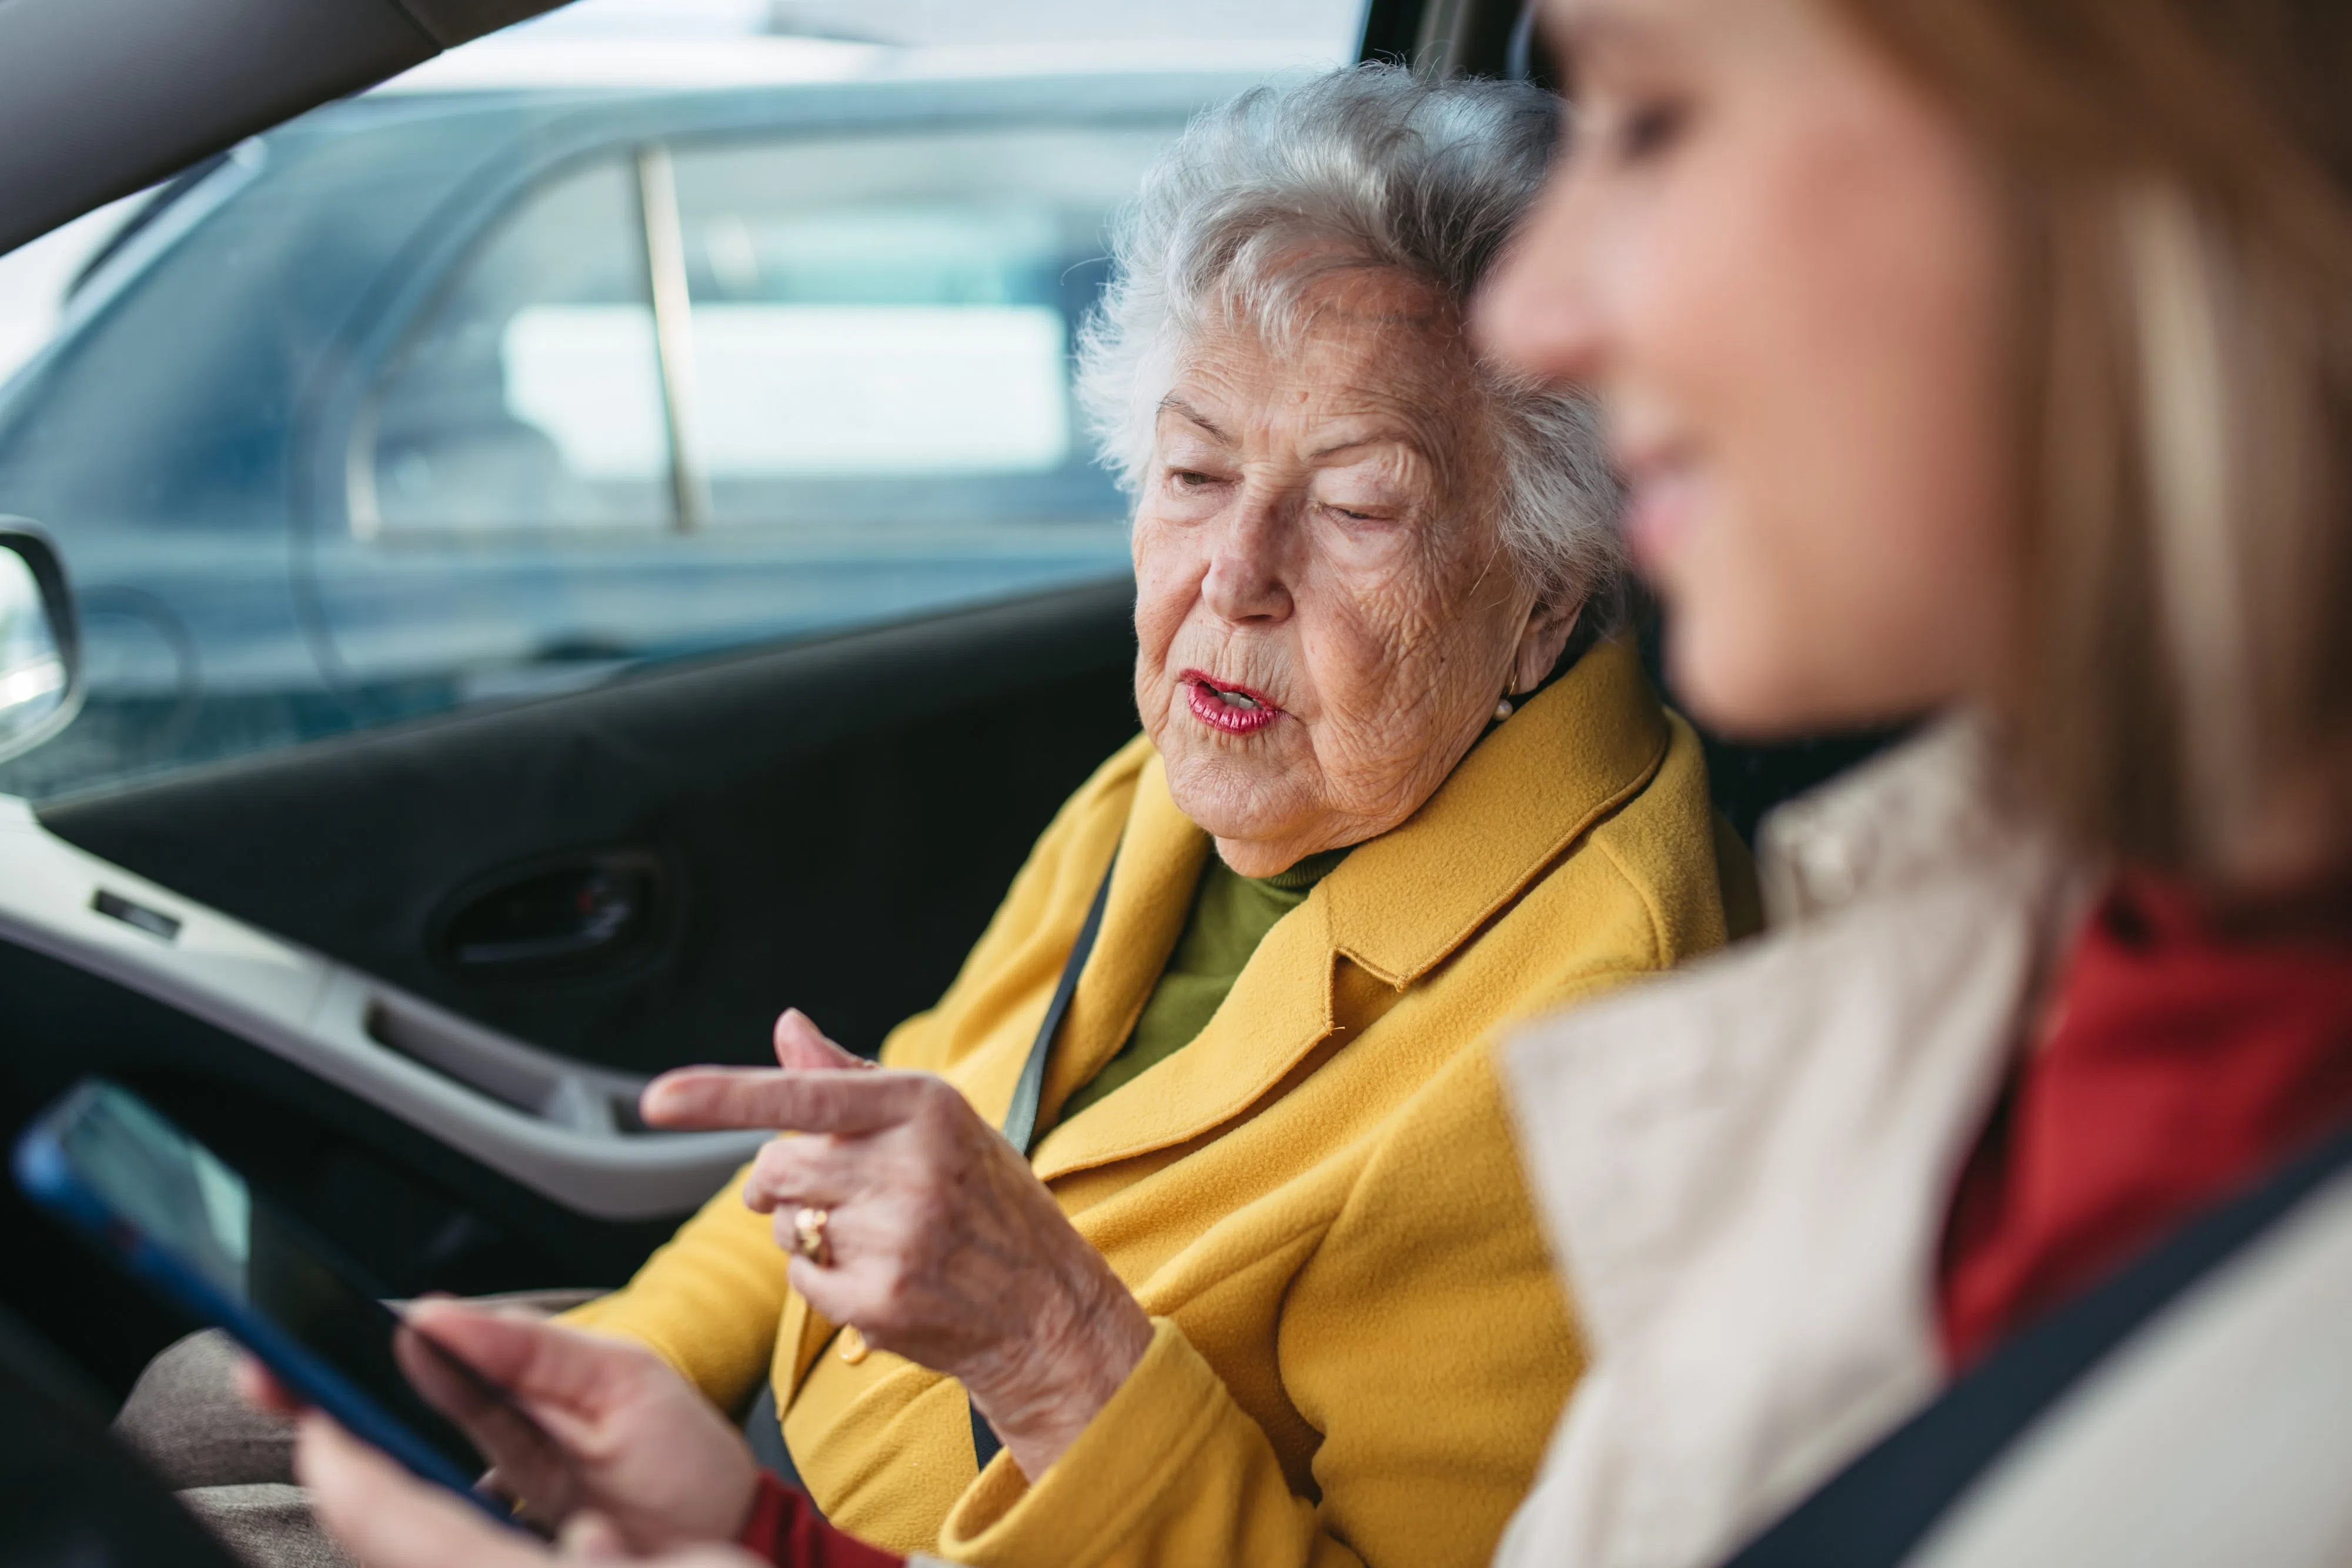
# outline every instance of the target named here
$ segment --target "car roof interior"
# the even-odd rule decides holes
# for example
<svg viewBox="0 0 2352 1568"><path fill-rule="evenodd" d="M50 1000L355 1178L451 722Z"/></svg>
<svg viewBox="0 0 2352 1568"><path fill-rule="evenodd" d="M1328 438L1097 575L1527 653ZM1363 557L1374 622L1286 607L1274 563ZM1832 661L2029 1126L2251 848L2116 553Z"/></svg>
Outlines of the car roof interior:
<svg viewBox="0 0 2352 1568"><path fill-rule="evenodd" d="M369 87L453 47L555 6L545 0L208 0L157 6L143 0L11 0L0 5L0 254L115 197L131 193L313 106Z"/></svg>
<svg viewBox="0 0 2352 1568"><path fill-rule="evenodd" d="M138 191L309 109L386 79L443 51L561 5L549 0L188 0L161 7L142 0L6 0L0 4L0 254L106 202ZM1527 43L1526 0L1370 0L1360 56L1410 60L1441 74L1503 74Z"/></svg>

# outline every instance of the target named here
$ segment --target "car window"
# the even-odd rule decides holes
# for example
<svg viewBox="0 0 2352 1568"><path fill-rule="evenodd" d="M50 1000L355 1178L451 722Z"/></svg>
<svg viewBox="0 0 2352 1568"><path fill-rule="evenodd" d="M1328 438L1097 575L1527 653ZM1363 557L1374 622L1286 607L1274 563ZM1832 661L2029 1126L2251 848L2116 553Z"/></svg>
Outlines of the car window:
<svg viewBox="0 0 2352 1568"><path fill-rule="evenodd" d="M1078 432L1071 390L1072 342L1103 280L1106 218L1173 128L971 129L911 135L812 136L649 147L557 177L502 222L387 363L357 430L349 520L358 536L456 531L738 528L888 529L945 523L1104 522L1120 505ZM918 606L929 597L910 574L904 605L867 600L861 615ZM657 267L679 307L665 317L653 290Z"/></svg>
<svg viewBox="0 0 2352 1568"><path fill-rule="evenodd" d="M1102 282L1106 214L1133 193L1143 166L1174 127L1140 131L1005 130L679 148L674 158L695 382L689 451L705 474L708 519L717 526L1098 520L1118 505L1077 430L1068 373L1073 336Z"/></svg>
<svg viewBox="0 0 2352 1568"><path fill-rule="evenodd" d="M1126 505L1092 456L1070 395L1072 344L1104 281L1107 220L1193 111L1275 73L1336 63L1353 48L1361 0L1112 0L1099 6L934 7L917 0L578 0L557 14L452 51L383 88L318 109L0 261L0 513L33 517L58 540L80 608L88 700L70 728L0 769L0 790L43 799L423 716L569 690L656 662L830 633L1123 574Z"/></svg>
<svg viewBox="0 0 2352 1568"><path fill-rule="evenodd" d="M635 664L888 621L1117 575L1127 570L1126 506L1080 433L1072 392L1074 341L1106 278L1107 225L1190 105L1144 116L1056 117L1019 84L943 126L893 123L938 120L929 93L890 93L876 123L631 139L526 182L468 246L384 354L351 420L343 528L320 528L305 566L347 704L367 723L577 687ZM751 117L792 118L785 99L748 105Z"/></svg>
<svg viewBox="0 0 2352 1568"><path fill-rule="evenodd" d="M631 169L614 157L553 177L502 221L394 355L358 423L350 518L355 531L665 526L675 515L667 437L638 197Z"/></svg>

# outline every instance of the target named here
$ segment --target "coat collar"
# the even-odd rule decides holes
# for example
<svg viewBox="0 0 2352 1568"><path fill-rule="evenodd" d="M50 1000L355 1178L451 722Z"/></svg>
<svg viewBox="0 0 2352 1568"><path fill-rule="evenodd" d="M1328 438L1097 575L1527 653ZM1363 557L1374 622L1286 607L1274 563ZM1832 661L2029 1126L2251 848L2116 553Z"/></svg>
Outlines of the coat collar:
<svg viewBox="0 0 2352 1568"><path fill-rule="evenodd" d="M1334 1031L1334 957L1343 956L1398 990L1421 978L1466 943L1602 817L1638 792L1654 774L1669 745L1670 728L1629 644L1601 645L1474 747L1426 804L1397 829L1360 846L1270 931L1202 1035L1126 1087L1048 1133L1035 1150L1037 1174L1047 1179L1184 1143L1243 1113ZM1074 996L1045 1091L1050 1114L1127 1040L1181 932L1210 841L1170 798L1163 767L1156 758L1142 771L1122 839L1100 938Z"/></svg>
<svg viewBox="0 0 2352 1568"><path fill-rule="evenodd" d="M1470 751L1435 796L1401 827L1360 847L1327 879L1335 949L1398 989L1420 979L1514 899L1597 821L1645 788L1665 756L1671 732L1630 643L1601 643Z"/></svg>

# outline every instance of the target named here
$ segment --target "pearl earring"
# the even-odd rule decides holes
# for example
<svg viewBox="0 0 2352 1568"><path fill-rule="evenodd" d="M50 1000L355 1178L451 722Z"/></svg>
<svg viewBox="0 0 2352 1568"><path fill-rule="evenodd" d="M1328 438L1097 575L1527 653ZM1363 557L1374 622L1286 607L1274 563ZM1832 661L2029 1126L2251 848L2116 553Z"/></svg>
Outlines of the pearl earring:
<svg viewBox="0 0 2352 1568"><path fill-rule="evenodd" d="M1498 724L1507 719L1515 710L1507 695L1499 699L1494 711L1494 720Z"/></svg>

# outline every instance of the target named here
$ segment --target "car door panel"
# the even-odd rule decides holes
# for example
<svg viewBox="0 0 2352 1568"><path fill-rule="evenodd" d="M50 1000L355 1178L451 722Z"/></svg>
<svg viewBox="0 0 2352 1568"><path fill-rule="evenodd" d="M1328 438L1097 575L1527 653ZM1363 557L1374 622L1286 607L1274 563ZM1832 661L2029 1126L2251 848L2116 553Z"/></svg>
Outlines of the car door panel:
<svg viewBox="0 0 2352 1568"><path fill-rule="evenodd" d="M702 1201L758 1145L756 1133L651 1134L634 1111L643 1077L591 1068L499 1035L335 962L228 918L54 838L16 802L0 802L0 938L49 956L211 1024L400 1119L552 1203L600 1219L634 1219L675 1215Z"/></svg>
<svg viewBox="0 0 2352 1568"><path fill-rule="evenodd" d="M477 1021L576 1061L640 1073L694 1060L760 1061L775 1012L797 1004L851 1048L871 1052L892 1024L937 998L1059 801L1132 732L1130 586L1122 580L905 624L651 672L592 691L334 740L44 808L41 821L63 839L169 888ZM484 893L565 857L627 853L660 870L649 930L613 963L496 974L454 962L449 924Z"/></svg>

